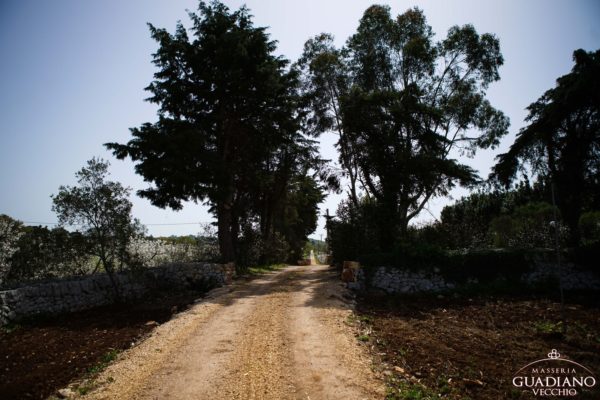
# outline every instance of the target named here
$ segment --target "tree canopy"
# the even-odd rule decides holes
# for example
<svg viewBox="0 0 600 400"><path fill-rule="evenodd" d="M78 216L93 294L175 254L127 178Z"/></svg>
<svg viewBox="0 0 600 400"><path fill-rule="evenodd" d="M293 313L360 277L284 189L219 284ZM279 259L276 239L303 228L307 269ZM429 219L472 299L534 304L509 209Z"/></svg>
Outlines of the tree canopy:
<svg viewBox="0 0 600 400"><path fill-rule="evenodd" d="M383 249L389 249L397 238L405 234L410 220L419 214L431 198L447 194L456 184L467 186L479 181L475 170L451 157L456 151L472 156L478 149L497 146L500 138L507 133L508 119L491 105L485 96L488 85L499 79L498 69L503 62L498 39L492 34L479 35L471 25L452 27L443 41L435 42L433 33L422 11L417 8L411 9L393 19L387 6L373 5L366 10L355 34L348 39L344 48L335 49L330 35L322 34L308 41L299 65L303 73L305 93L312 106L312 127L316 130L334 129L339 135L338 146L341 165L350 182L350 197L356 208L358 204L358 186L366 196L375 198L379 207L380 244Z"/></svg>
<svg viewBox="0 0 600 400"><path fill-rule="evenodd" d="M132 203L128 198L130 189L123 187L119 182L107 181L109 162L95 158L88 161L86 166L75 174L78 181L78 186L60 186L57 194L52 196L53 203L52 210L57 213L60 225L77 225L79 229L89 240L88 248L91 255L96 256L107 273L113 285L117 298L120 294L114 277L115 270L123 265L127 257L127 246L132 236L142 232L142 228L138 221L132 218Z"/></svg>
<svg viewBox="0 0 600 400"><path fill-rule="evenodd" d="M188 31L180 22L173 34L150 25L151 36L160 44L153 61L158 70L147 89L152 95L148 100L159 105L158 122L144 124L130 130L133 137L127 144L110 143L106 145L120 159L129 157L136 162L136 172L153 185L137 193L159 207L181 208L184 200L207 202L217 219L220 251L224 262L234 261L236 257L236 242L243 224L258 224L267 241L274 228L273 219L283 208L291 183L297 179L317 172L323 164L318 158L316 143L302 132L303 115L297 94L298 86L297 73L288 67L289 61L274 55L276 45L262 27L254 27L249 11L244 7L232 12L220 2L214 1L208 4L200 2L197 14L189 13L192 25ZM317 196L312 201L322 201Z"/></svg>
<svg viewBox="0 0 600 400"><path fill-rule="evenodd" d="M571 72L557 79L556 87L547 91L535 102L528 107L527 126L520 131L508 152L499 155L491 177L507 186L517 178L518 172L527 172L528 167L541 179L555 185L557 204L565 221L571 232L571 241L574 245L578 240L579 231L578 224L582 210L600 207L600 51L588 52L580 49L574 52L573 57L575 64Z"/></svg>

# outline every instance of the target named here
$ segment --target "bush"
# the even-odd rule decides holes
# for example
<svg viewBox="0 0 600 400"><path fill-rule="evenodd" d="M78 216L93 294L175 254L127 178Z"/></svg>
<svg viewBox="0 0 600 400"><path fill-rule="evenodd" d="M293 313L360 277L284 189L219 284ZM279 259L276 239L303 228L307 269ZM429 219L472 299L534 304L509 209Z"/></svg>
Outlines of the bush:
<svg viewBox="0 0 600 400"><path fill-rule="evenodd" d="M598 260L600 260L600 240L594 242L590 242L575 248L568 249L566 252L566 259L574 264L588 268L599 273L600 271Z"/></svg>
<svg viewBox="0 0 600 400"><path fill-rule="evenodd" d="M440 274L445 278L452 281L462 283L466 282L470 278L474 278L481 282L489 282L499 279L504 279L510 281L515 281L519 280L521 276L529 270L533 262L533 256L536 251L518 250L505 250L484 249L465 252L461 252L449 253L447 263L439 266Z"/></svg>
<svg viewBox="0 0 600 400"><path fill-rule="evenodd" d="M422 243L414 244L405 243L396 247L393 252L385 253L374 253L362 255L357 257L358 261L363 265L368 266L387 266L401 269L414 270L433 268L446 263L448 258L448 253L440 248L435 246Z"/></svg>
<svg viewBox="0 0 600 400"><path fill-rule="evenodd" d="M199 261L210 262L218 262L220 258L219 248L215 229L209 224L205 224L199 236L188 235L186 236L180 236L160 237L156 238L139 235L132 237L127 246L127 258L126 262L130 268L149 267L159 266L167 263L182 262L195 262Z"/></svg>
<svg viewBox="0 0 600 400"><path fill-rule="evenodd" d="M6 215L2 214L0 217L0 285L2 285L11 271L11 258L18 249L18 243L20 238L23 233L23 227L21 222L17 221Z"/></svg>
<svg viewBox="0 0 600 400"><path fill-rule="evenodd" d="M337 219L331 219L327 222L328 236L328 246L331 252L333 264L340 266L343 261L357 261L360 255L371 253L376 253L380 251L379 244L381 242L379 224L382 218L376 202L368 198L361 198L357 208L348 200L341 202L336 212Z"/></svg>
<svg viewBox="0 0 600 400"><path fill-rule="evenodd" d="M418 270L435 271L449 281L460 283L465 283L470 278L474 278L481 282L490 282L499 278L511 281L517 281L529 269L536 255L546 255L548 251L540 250L502 250L486 249L466 251L449 251L433 246L422 244L400 246L392 253L377 253L362 256L358 258L362 265L366 267L368 275L373 268L383 266L414 271Z"/></svg>
<svg viewBox="0 0 600 400"><path fill-rule="evenodd" d="M49 229L41 226L24 228L24 233L18 241L18 249L11 258L11 269L6 280L13 282L18 282L30 280L52 278L74 275L81 275L93 272L94 266L90 263L89 250L90 244L86 237L76 231L72 233L62 228Z"/></svg>
<svg viewBox="0 0 600 400"><path fill-rule="evenodd" d="M554 220L555 209L552 205L542 202L530 202L515 209L511 215L502 215L493 219L490 224L490 229L493 239L493 246L500 248L529 248L552 247L554 243L553 229L550 222ZM565 237L565 232L561 232L561 237Z"/></svg>
<svg viewBox="0 0 600 400"><path fill-rule="evenodd" d="M581 236L584 243L591 242L600 241L600 211L591 211L582 214L579 220L579 228L581 232Z"/></svg>
<svg viewBox="0 0 600 400"><path fill-rule="evenodd" d="M361 250L358 243L358 236L356 235L355 228L349 223L337 221L330 221L328 224L329 233L328 240L328 245L331 250L332 256L332 263L335 265L341 265L345 261L357 260L360 250Z"/></svg>

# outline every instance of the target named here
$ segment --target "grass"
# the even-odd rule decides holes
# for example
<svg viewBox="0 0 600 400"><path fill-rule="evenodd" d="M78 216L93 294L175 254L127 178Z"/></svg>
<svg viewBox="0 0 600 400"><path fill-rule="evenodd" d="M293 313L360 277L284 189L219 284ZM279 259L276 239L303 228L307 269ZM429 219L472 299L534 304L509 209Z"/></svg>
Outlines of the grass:
<svg viewBox="0 0 600 400"><path fill-rule="evenodd" d="M562 321L555 322L544 320L531 324L537 334L549 337L563 338L570 341L600 343L600 334L591 328L587 324L576 321L573 321L564 325Z"/></svg>
<svg viewBox="0 0 600 400"><path fill-rule="evenodd" d="M449 398L465 400L470 400L470 397L463 397L458 394L454 390L449 384L445 376L439 376L437 388L433 389L427 387L419 383L393 379L392 383L387 390L385 400L439 400Z"/></svg>
<svg viewBox="0 0 600 400"><path fill-rule="evenodd" d="M248 273L251 275L259 275L264 274L270 272L276 271L285 267L286 267L286 264L269 264L267 265L258 266L250 267L248 269Z"/></svg>
<svg viewBox="0 0 600 400"><path fill-rule="evenodd" d="M108 352L104 354L99 362L87 370L88 374L95 375L101 372L108 367L108 365L114 361L117 357L119 353L119 350L113 349Z"/></svg>
<svg viewBox="0 0 600 400"><path fill-rule="evenodd" d="M13 332L17 331L23 327L19 324L14 323L10 323L0 327L0 329L3 331L7 334L13 333Z"/></svg>
<svg viewBox="0 0 600 400"><path fill-rule="evenodd" d="M370 340L370 337L368 335L362 334L364 335L359 335L357 338L359 341L366 342Z"/></svg>
<svg viewBox="0 0 600 400"><path fill-rule="evenodd" d="M372 339L369 335L372 329L370 327L373 323L373 319L369 316L352 313L350 313L344 321L346 325L357 328L362 332L356 337L359 341L364 342L368 342Z"/></svg>
<svg viewBox="0 0 600 400"><path fill-rule="evenodd" d="M87 371L87 376L76 388L77 393L82 396L84 396L94 389L97 385L96 381L97 375L103 371L116 359L120 352L120 351L116 349L112 349L104 354L99 362L91 367ZM107 381L110 382L114 381L114 378L108 377Z"/></svg>
<svg viewBox="0 0 600 400"><path fill-rule="evenodd" d="M538 322L534 323L534 328L537 333L546 334L561 334L563 330L563 325L561 321L557 322L545 321Z"/></svg>
<svg viewBox="0 0 600 400"><path fill-rule="evenodd" d="M352 313L348 315L346 320L346 324L351 326L356 324L358 323L359 324L372 325L373 321L373 317L363 315L359 315Z"/></svg>
<svg viewBox="0 0 600 400"><path fill-rule="evenodd" d="M423 386L418 384L400 381L393 388L389 387L387 390L385 400L433 400L442 398L438 394Z"/></svg>

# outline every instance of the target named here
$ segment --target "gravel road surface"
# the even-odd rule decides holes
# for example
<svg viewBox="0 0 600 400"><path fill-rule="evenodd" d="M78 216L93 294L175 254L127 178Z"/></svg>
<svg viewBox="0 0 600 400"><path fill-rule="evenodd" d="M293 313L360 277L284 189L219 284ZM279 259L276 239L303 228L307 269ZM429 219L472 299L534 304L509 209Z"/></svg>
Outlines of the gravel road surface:
<svg viewBox="0 0 600 400"><path fill-rule="evenodd" d="M165 324L158 326L149 338L125 353L98 377L99 387L87 395L86 399L318 399L381 399L385 396L383 384L373 371L370 358L358 343L351 328L344 323L351 312L352 303L335 273L327 266L291 266L247 282L241 282L211 291L207 297Z"/></svg>

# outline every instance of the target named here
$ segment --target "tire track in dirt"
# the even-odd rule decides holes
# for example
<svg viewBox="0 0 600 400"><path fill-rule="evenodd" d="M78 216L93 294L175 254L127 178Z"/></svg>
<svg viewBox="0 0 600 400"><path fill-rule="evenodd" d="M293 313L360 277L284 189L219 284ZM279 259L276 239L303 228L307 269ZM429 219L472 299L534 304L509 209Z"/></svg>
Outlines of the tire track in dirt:
<svg viewBox="0 0 600 400"><path fill-rule="evenodd" d="M352 312L342 296L341 284L334 273L317 269L308 269L301 277L300 284L305 288L295 293L291 330L294 346L295 371L298 371L297 380L303 393L303 399L363 399L384 398L383 390L371 369L372 363L369 357L365 355L364 349L357 345L356 339L345 322Z"/></svg>
<svg viewBox="0 0 600 400"><path fill-rule="evenodd" d="M289 321L290 295L292 288L290 280L292 273L284 273L274 282L269 294L262 296L260 303L248 317L240 334L241 340L231 358L227 369L230 373L221 389L221 398L234 399L284 399L293 397L297 390L290 373L293 367L292 352L290 347L289 332Z"/></svg>

